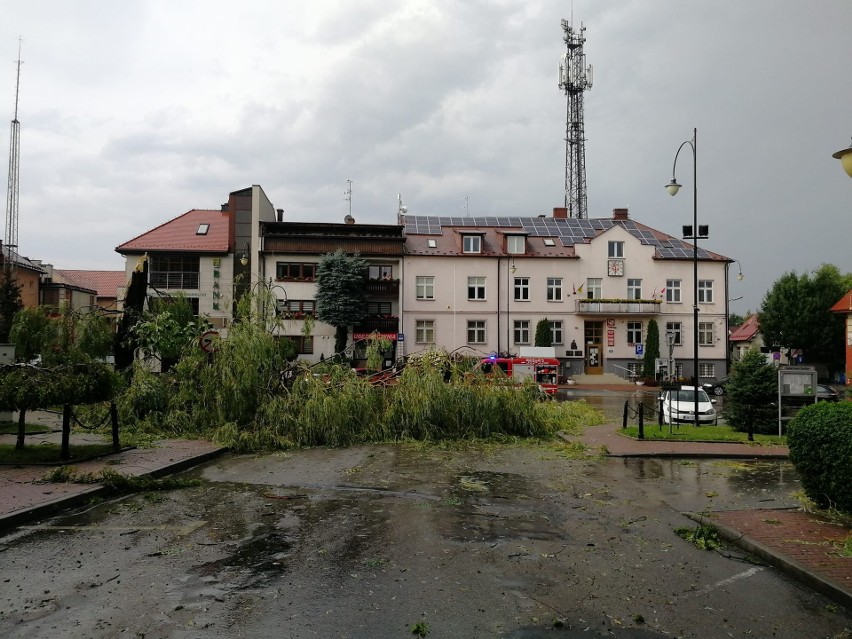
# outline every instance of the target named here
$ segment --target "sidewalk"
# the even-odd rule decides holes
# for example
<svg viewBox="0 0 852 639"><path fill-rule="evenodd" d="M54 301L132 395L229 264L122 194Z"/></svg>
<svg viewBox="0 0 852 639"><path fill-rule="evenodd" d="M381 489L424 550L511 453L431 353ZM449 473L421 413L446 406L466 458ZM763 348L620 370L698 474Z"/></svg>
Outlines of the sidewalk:
<svg viewBox="0 0 852 639"><path fill-rule="evenodd" d="M852 538L852 528L838 524L818 515L796 509L756 510L716 511L702 514L683 513L694 520L714 526L725 540L760 559L844 606L852 610L852 556L842 556L845 540ZM562 438L579 440L592 449L603 449L606 455L612 457L656 457L766 459L787 459L790 451L783 446L758 446L736 443L722 443L672 442L653 440L637 440L621 435L618 425L608 424L600 426L587 427L582 436Z"/></svg>

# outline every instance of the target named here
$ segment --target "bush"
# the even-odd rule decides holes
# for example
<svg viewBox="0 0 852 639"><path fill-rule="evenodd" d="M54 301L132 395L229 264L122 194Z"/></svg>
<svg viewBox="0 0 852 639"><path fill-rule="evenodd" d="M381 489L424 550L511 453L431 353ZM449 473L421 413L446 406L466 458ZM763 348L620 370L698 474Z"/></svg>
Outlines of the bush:
<svg viewBox="0 0 852 639"><path fill-rule="evenodd" d="M800 475L802 485L808 497L822 507L833 507L848 513L852 513L852 419L852 402L821 402L801 409L788 426L787 441L790 451L790 458Z"/></svg>
<svg viewBox="0 0 852 639"><path fill-rule="evenodd" d="M778 427L777 414L777 372L774 367L766 363L764 355L755 349L747 352L733 369L727 388L727 403L725 414L728 424L736 430L742 432L748 432L750 426L755 433L770 434L776 432Z"/></svg>

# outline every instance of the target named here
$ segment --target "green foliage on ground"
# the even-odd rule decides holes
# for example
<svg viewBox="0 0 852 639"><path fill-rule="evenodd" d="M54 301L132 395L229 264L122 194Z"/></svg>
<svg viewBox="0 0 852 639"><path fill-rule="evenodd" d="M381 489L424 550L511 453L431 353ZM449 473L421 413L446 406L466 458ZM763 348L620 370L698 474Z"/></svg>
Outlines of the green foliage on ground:
<svg viewBox="0 0 852 639"><path fill-rule="evenodd" d="M698 548L704 550L712 550L722 546L722 542L720 537L716 528L707 524L700 524L694 528L684 527L675 529L674 532L680 537L696 546Z"/></svg>
<svg viewBox="0 0 852 639"><path fill-rule="evenodd" d="M669 425L659 426L656 422L644 425L644 438L650 440L693 441L709 441L749 443L747 439L747 433L737 431L728 426L722 425L701 425L697 427L693 424ZM774 435L755 434L754 445L784 445L787 438ZM638 437L638 424L622 430L623 434L634 438Z"/></svg>
<svg viewBox="0 0 852 639"><path fill-rule="evenodd" d="M821 507L831 507L847 513L852 513L852 429L852 402L823 402L803 407L789 424L787 437L791 460L800 475L802 486L808 497Z"/></svg>
<svg viewBox="0 0 852 639"><path fill-rule="evenodd" d="M45 474L44 481L54 483L60 483L101 484L110 494L128 494L141 492L164 491L196 486L201 485L201 480L177 476L172 476L161 478L156 478L149 475L134 476L122 474L109 467L104 468L96 473L79 473L76 467L63 465Z"/></svg>
<svg viewBox="0 0 852 639"><path fill-rule="evenodd" d="M770 434L778 430L777 404L777 370L766 362L764 355L756 350L750 350L734 365L727 387L727 395L725 415L727 422L736 430L747 433L750 427L754 433Z"/></svg>

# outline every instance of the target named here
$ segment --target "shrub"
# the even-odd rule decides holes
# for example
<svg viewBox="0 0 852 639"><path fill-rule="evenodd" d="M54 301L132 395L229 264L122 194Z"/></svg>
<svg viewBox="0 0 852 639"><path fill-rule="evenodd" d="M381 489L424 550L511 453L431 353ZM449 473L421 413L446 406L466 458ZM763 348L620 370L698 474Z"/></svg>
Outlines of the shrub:
<svg viewBox="0 0 852 639"><path fill-rule="evenodd" d="M764 355L755 349L747 352L733 369L727 388L728 395L725 416L730 426L741 432L748 432L750 426L755 433L770 434L777 431L778 426L777 415L777 408L774 404L777 400L777 372L774 367L766 363Z"/></svg>
<svg viewBox="0 0 852 639"><path fill-rule="evenodd" d="M801 409L789 424L787 440L790 451L790 458L800 475L802 485L808 497L822 507L833 507L848 513L852 513L852 418L852 402L821 402Z"/></svg>

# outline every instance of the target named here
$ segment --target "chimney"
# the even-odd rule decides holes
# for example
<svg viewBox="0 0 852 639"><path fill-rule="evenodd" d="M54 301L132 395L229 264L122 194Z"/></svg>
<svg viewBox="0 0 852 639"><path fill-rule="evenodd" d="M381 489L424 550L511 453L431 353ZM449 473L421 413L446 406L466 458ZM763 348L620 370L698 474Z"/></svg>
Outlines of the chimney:
<svg viewBox="0 0 852 639"><path fill-rule="evenodd" d="M568 216L568 208L561 208L553 207L553 219L566 219Z"/></svg>
<svg viewBox="0 0 852 639"><path fill-rule="evenodd" d="M627 220L629 217L628 212L628 208L617 208L613 210L613 220Z"/></svg>
<svg viewBox="0 0 852 639"><path fill-rule="evenodd" d="M229 209L229 204L227 203L223 203L220 207L221 212L227 212Z"/></svg>
<svg viewBox="0 0 852 639"><path fill-rule="evenodd" d="M284 213L284 209L283 208L280 208L276 209L276 221L281 222L283 222Z"/></svg>

